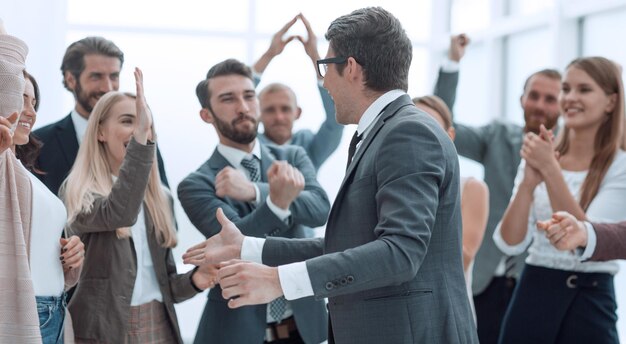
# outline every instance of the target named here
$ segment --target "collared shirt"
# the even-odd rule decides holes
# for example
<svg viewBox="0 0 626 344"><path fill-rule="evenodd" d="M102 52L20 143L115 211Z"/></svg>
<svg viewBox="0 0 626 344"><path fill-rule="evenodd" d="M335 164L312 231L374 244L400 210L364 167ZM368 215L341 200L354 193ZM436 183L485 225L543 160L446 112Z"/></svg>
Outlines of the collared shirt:
<svg viewBox="0 0 626 344"><path fill-rule="evenodd" d="M306 266L306 262L298 262L289 264L278 266L278 273L281 286L284 296L288 300L292 300L315 295L314 294L311 281ZM371 104L360 118L357 129L358 135L362 135L361 143L367 136L371 130L374 124L386 106L398 98L407 93L401 90L392 90L382 95ZM243 241L241 251L241 259L255 262L262 263L262 250L266 239L245 236ZM357 144L357 151L361 145Z"/></svg>
<svg viewBox="0 0 626 344"><path fill-rule="evenodd" d="M246 152L235 148L224 145L220 143L217 147L218 152L236 169L244 173L250 181L250 173L241 163L242 159L256 157L259 162L259 168L260 170L261 156L260 144L256 138L255 140L253 149L251 153ZM282 209L274 204L268 195L266 199L267 204L270 209L277 217L283 221L286 221L291 214L290 209ZM253 184L255 191L255 202L256 204L260 203L260 192L258 187L254 182Z"/></svg>
<svg viewBox="0 0 626 344"><path fill-rule="evenodd" d="M73 109L71 112L71 117L75 130L77 138L79 145L82 143L82 140L86 131L88 123L88 120L80 115L76 110L77 109Z"/></svg>

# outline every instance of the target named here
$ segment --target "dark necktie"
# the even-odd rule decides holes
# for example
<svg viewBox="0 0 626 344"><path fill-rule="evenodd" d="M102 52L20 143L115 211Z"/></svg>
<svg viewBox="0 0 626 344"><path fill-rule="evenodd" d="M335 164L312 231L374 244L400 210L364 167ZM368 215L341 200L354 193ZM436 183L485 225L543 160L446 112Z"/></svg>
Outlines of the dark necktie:
<svg viewBox="0 0 626 344"><path fill-rule="evenodd" d="M356 151L357 145L361 140L362 138L362 134L358 136L358 131L355 131L355 132L350 142L349 147L348 157L346 169L348 169L349 166L353 158Z"/></svg>
<svg viewBox="0 0 626 344"><path fill-rule="evenodd" d="M241 161L241 165L247 170L248 170L250 177L250 181L254 182L258 182L260 180L259 165L258 161L257 160L253 155L251 158L245 158Z"/></svg>

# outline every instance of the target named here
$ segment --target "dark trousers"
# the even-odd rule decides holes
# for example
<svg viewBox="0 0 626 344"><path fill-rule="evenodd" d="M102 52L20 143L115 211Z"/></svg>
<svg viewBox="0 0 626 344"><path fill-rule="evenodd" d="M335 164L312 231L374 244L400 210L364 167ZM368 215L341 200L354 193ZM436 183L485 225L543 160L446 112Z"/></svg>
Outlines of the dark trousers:
<svg viewBox="0 0 626 344"><path fill-rule="evenodd" d="M580 343L613 344L619 343L616 327L617 316L613 280L613 276L606 273L582 273L532 266L527 264L521 276L503 323L499 342L503 344L532 343L564 343L572 344Z"/></svg>
<svg viewBox="0 0 626 344"><path fill-rule="evenodd" d="M516 285L515 278L501 276L493 278L488 286L481 294L474 296L474 302L477 320L477 330L480 344L496 344L498 340L502 322Z"/></svg>

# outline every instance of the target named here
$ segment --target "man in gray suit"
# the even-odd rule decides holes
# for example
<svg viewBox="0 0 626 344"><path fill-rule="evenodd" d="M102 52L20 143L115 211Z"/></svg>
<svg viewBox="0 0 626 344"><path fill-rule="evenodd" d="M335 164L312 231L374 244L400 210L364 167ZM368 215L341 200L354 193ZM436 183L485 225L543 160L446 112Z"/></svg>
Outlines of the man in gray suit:
<svg viewBox="0 0 626 344"><path fill-rule="evenodd" d="M205 122L213 124L219 137L219 144L207 162L183 180L178 188L179 199L188 216L197 229L208 238L216 234L221 227L213 215L219 207L247 235L259 237L279 236L293 238L304 237L303 226L317 227L324 224L330 207L326 194L316 180L315 169L302 148L293 146L281 147L261 144L256 138L259 114L258 104L250 69L240 62L232 59L217 64L210 69L205 80L201 81L196 90L201 106L200 116ZM288 302L283 298L269 304L235 309L228 308L218 286L209 292L209 298L200 322L194 343L258 343L262 342L297 343L318 343L326 339L327 329L327 315L323 300L315 300L310 297Z"/></svg>
<svg viewBox="0 0 626 344"><path fill-rule="evenodd" d="M520 151L524 134L528 132L538 133L541 123L550 129L556 125L559 114L557 98L560 91L560 74L557 70L546 69L534 73L526 80L520 100L524 113L525 126L521 126L499 119L481 127L473 127L454 122L456 133L454 142L459 155L481 163L484 167L484 179L489 189L490 196L488 221L483 241L475 258L472 287L477 319L478 336L482 344L497 343L500 330L500 326L520 273L524 264L525 255L506 257L498 249L492 239L493 233L509 203L520 158ZM448 61L440 71L434 93L442 98L451 110L454 104L459 75L458 64L463 55L467 41L466 37L462 35L452 37Z"/></svg>
<svg viewBox="0 0 626 344"><path fill-rule="evenodd" d="M292 132L294 123L301 115L302 109L298 106L296 96L292 89L282 83L272 83L263 88L259 94L259 100L261 111L261 121L264 127L264 132L258 135L259 140L264 143L270 143L278 145L289 144L300 146L304 148L316 169L320 167L337 148L340 143L343 132L343 126L339 125L335 119L334 102L326 90L321 85L322 78L318 76L317 87L321 97L326 117L319 130L315 133L307 129L303 129L296 132ZM315 71L316 61L320 58L317 48L317 39L308 21L302 14L298 14L275 34L268 49L253 65L256 85L260 82L260 76L275 57L282 53L286 45L294 39L300 40L307 55L311 60ZM300 18L307 31L307 38L296 36L284 37L288 30Z"/></svg>
<svg viewBox="0 0 626 344"><path fill-rule="evenodd" d="M222 225L220 234L188 250L183 258L186 263L199 264L222 261L217 277L230 308L262 303L284 295L289 301L307 296L329 299L329 343L478 343L466 292L462 264L458 160L452 143L446 134L432 118L415 107L406 92L412 53L411 43L399 21L384 9L377 7L357 10L332 22L326 34L330 44L326 58L317 62L320 75L324 77L324 86L335 99L338 123L359 125L351 143L347 171L329 216L325 238L292 240L275 238L260 239L245 236L218 210L217 217ZM239 257L265 264L234 260L225 260Z"/></svg>

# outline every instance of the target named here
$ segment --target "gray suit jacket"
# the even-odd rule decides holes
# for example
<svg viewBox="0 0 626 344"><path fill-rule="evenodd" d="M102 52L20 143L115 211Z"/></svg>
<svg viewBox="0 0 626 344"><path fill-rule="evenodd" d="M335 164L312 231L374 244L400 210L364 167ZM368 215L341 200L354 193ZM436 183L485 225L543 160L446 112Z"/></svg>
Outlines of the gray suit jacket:
<svg viewBox="0 0 626 344"><path fill-rule="evenodd" d="M123 343L129 326L130 309L133 290L138 271L136 255L132 238L118 239L115 230L122 227L129 227L136 223L140 208L143 202L149 174L154 161L155 145L141 145L133 139L129 143L124 161L120 169L119 176L108 197L95 197L91 212L80 214L70 226L70 233L79 235L85 246L85 260L78 285L69 305L72 316L75 335L80 338L105 343ZM183 344L173 303L181 302L196 295L190 279L192 271L182 274L177 273L171 249L162 247L157 241L156 229L148 210L144 206L145 222L150 253L170 325L177 343Z"/></svg>
<svg viewBox="0 0 626 344"><path fill-rule="evenodd" d="M593 261L602 261L616 259L626 259L626 221L613 224L609 224L591 223L596 233L596 238L597 238L595 250L590 260Z"/></svg>
<svg viewBox="0 0 626 344"><path fill-rule="evenodd" d="M388 105L362 143L348 169L330 213L325 238L293 241L271 238L266 241L263 252L263 263L278 265L305 260L315 297L327 297L333 337L336 343L478 343L477 336L468 301L462 266L458 159L452 142L432 118L415 107L407 94Z"/></svg>
<svg viewBox="0 0 626 344"><path fill-rule="evenodd" d="M337 148L341 140L343 132L343 126L336 122L334 103L327 90L318 84L317 86L320 93L326 116L325 120L319 129L316 134L307 129L299 130L293 134L290 144L303 147L308 155L316 170L318 170L320 167ZM258 137L261 142L268 144L275 144L262 133L258 133ZM260 78L255 78L255 86L260 82Z"/></svg>
<svg viewBox="0 0 626 344"><path fill-rule="evenodd" d="M496 268L503 256L502 252L497 248L493 240L493 232L501 219L510 201L515 178L520 161L520 151L524 133L522 127L508 122L494 121L484 126L472 127L454 122L456 132L455 145L460 155L480 163L484 166L484 179L489 189L489 212L488 221L482 244L476 255L473 273L473 283L472 287L474 295L482 293L490 283L494 275ZM458 73L448 73L440 71L435 90L435 94L443 99L451 110L453 108L458 80ZM521 272L527 253L514 257L516 264L512 275L517 278Z"/></svg>
<svg viewBox="0 0 626 344"><path fill-rule="evenodd" d="M291 238L305 238L304 226L315 227L324 225L330 207L327 195L317 181L315 170L302 148L293 146L281 147L261 144L261 182L257 183L261 194L261 203L255 207L251 203L238 201L228 198L220 198L215 195L215 175L230 163L216 150L208 161L182 181L178 187L179 200L192 223L208 238L218 233L221 227L214 215L218 207L222 208L225 214L245 235L257 237L280 236ZM207 302L194 343L263 343L266 325L266 305L249 306L237 309L229 309L226 300L221 296L221 289L218 285L210 291ZM290 207L291 216L287 223L280 220L269 208L265 201L269 191L266 172L274 160L284 160L300 170L305 178L305 188ZM327 314L323 300L317 301L312 297L290 302L298 329L306 343L318 343L326 340L327 330Z"/></svg>

